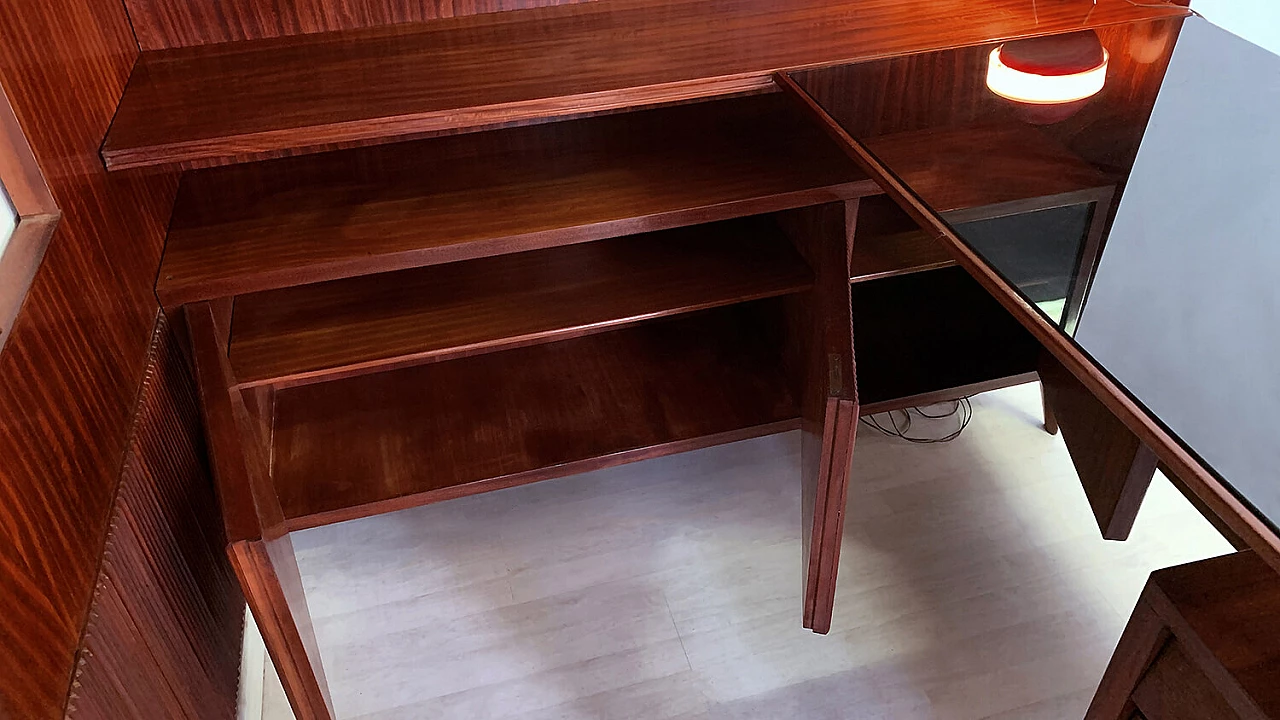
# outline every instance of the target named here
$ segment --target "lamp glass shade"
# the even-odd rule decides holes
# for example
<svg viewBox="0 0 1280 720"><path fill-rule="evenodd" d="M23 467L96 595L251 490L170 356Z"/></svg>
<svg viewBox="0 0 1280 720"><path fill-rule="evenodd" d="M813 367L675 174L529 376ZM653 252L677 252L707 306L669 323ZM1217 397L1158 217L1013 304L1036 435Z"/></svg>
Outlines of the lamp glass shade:
<svg viewBox="0 0 1280 720"><path fill-rule="evenodd" d="M1105 84L1109 60L1109 55L1093 31L1017 41L998 46L990 55L987 74L987 87L996 94L1013 101L1036 105L1047 105L1071 103L1089 98L1101 91Z"/></svg>

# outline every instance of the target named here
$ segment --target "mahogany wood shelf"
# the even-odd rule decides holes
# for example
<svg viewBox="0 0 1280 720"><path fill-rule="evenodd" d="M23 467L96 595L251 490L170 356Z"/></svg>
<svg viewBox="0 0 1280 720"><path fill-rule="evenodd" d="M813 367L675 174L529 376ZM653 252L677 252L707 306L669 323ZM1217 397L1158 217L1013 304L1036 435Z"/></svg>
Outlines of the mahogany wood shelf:
<svg viewBox="0 0 1280 720"><path fill-rule="evenodd" d="M1114 180L1046 134L1024 123L972 127L932 129L866 138L865 145L929 206L953 224L1092 200L1116 185Z"/></svg>
<svg viewBox="0 0 1280 720"><path fill-rule="evenodd" d="M604 331L640 321L806 290L812 285L813 273L773 221L765 216L329 282L241 296L236 299L230 346L230 363L239 386L322 380Z"/></svg>
<svg viewBox="0 0 1280 720"><path fill-rule="evenodd" d="M780 93L348 151L188 173L180 190L156 289L166 307L263 290L579 242L800 207L880 192L877 187Z"/></svg>
<svg viewBox="0 0 1280 720"><path fill-rule="evenodd" d="M850 258L850 281L855 283L891 277L955 265L955 260L938 241L926 233L886 195L866 198L860 202L856 231Z"/></svg>
<svg viewBox="0 0 1280 720"><path fill-rule="evenodd" d="M977 13L969 0L934 0L906 5L898 0L804 0L768 4L753 0L611 0L395 26L142 53L130 78L101 154L110 169L175 163L193 167L421 137L429 134L663 103L768 88L773 71L847 63L905 53L1187 14L1183 7L1153 8L1118 0L1102 0L1086 14L1078 2L1051 3L1040 9L1023 0L991 0Z"/></svg>
<svg viewBox="0 0 1280 720"><path fill-rule="evenodd" d="M797 427L799 409L789 389L778 343L769 341L767 309L756 304L712 311L569 340L280 391L276 396L273 481L289 527L296 529L494 489Z"/></svg>

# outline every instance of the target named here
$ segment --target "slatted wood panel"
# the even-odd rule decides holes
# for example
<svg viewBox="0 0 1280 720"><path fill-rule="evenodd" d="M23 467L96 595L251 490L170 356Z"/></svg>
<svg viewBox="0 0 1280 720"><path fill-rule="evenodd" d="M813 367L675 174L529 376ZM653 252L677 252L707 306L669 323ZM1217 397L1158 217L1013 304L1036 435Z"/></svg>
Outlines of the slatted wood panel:
<svg viewBox="0 0 1280 720"><path fill-rule="evenodd" d="M157 325L156 340L141 394L139 408L107 540L107 547L81 648L67 717L75 720L230 719L235 717L244 602L226 556L224 538L206 458L194 385L173 333L163 321Z"/></svg>
<svg viewBox="0 0 1280 720"><path fill-rule="evenodd" d="M1182 8L1108 0L1086 7L1073 2L1035 5L1024 0L989 0L977 11L969 0L925 0L911 4L893 0L802 0L767 4L754 0L611 0L341 33L144 53L102 151L113 169L160 164L209 165L419 137L426 134L692 99L769 88L771 72L981 43L1023 34L1047 34L1156 17L1185 16Z"/></svg>
<svg viewBox="0 0 1280 720"><path fill-rule="evenodd" d="M160 174L107 177L97 155L138 50L119 0L45 0L0 3L0 80L63 216L0 359L0 574L0 699L0 716L36 720L60 718L72 673L76 648L92 593L108 519L156 312L153 285L177 178Z"/></svg>
<svg viewBox="0 0 1280 720"><path fill-rule="evenodd" d="M428 20L594 0L386 0L125 0L141 47L147 50L369 27L380 25Z"/></svg>

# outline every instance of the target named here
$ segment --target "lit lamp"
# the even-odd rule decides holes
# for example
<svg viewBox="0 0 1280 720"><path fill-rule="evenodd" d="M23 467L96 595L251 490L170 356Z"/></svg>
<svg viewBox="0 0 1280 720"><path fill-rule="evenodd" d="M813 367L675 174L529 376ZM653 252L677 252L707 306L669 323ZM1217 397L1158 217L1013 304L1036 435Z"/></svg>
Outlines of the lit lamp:
<svg viewBox="0 0 1280 720"><path fill-rule="evenodd" d="M994 93L1015 103L1019 111L1028 121L1039 124L1058 122L1075 113L1105 86L1109 55L1094 30L1008 42L994 49L990 56L987 75L987 86Z"/></svg>

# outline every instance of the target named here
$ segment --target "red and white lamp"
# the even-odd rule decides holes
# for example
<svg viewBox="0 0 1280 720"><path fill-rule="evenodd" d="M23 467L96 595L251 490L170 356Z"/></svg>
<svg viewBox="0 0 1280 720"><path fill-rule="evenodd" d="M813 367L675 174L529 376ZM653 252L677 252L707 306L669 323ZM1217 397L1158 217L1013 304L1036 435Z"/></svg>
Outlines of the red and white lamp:
<svg viewBox="0 0 1280 720"><path fill-rule="evenodd" d="M987 86L995 94L1017 104L1019 111L1028 121L1039 124L1057 122L1075 113L1105 86L1109 55L1094 30L1085 30L1066 34L1012 41L998 47L990 53L987 75Z"/></svg>

